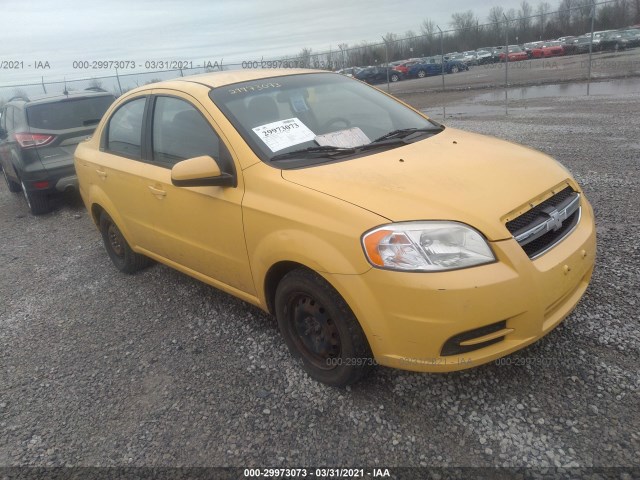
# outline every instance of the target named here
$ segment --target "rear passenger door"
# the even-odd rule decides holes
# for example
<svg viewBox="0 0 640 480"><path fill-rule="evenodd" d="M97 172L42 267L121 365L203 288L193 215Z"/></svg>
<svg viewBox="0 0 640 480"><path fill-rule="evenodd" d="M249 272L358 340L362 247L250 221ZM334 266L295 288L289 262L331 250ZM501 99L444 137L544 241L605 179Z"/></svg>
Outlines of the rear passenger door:
<svg viewBox="0 0 640 480"><path fill-rule="evenodd" d="M152 220L146 210L145 202L147 198L142 186L144 180L140 177L145 154L143 140L143 127L146 117L147 96L138 96L129 100L112 113L104 130L99 152L91 152L91 157L83 155L84 150L77 150L77 173L81 183L97 190L100 194L93 195L103 201L103 206L119 227L132 247L140 247L153 252L157 247L157 238L154 234Z"/></svg>
<svg viewBox="0 0 640 480"><path fill-rule="evenodd" d="M150 141L151 156L149 163L144 166L148 204L153 215L156 233L161 241L161 255L171 262L207 278L214 283L220 283L250 294L255 294L248 259L243 229L241 204L244 191L241 176L236 170L231 153L224 141L212 126L213 120L203 106L195 99L183 92L169 91L154 91ZM171 181L171 168L179 161L207 154L215 159L223 172L238 175L238 185L234 187L209 186L205 187L175 187Z"/></svg>

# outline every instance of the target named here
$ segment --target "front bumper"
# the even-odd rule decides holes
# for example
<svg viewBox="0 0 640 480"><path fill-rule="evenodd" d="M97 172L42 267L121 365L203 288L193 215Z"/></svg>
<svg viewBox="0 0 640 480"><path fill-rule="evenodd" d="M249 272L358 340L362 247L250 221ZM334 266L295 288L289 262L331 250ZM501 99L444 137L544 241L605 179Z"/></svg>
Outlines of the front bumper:
<svg viewBox="0 0 640 480"><path fill-rule="evenodd" d="M490 265L440 273L411 273L372 269L362 275L329 275L328 280L336 286L358 318L368 338L376 361L385 366L424 372L461 370L489 362L533 343L557 326L573 309L586 290L593 271L596 250L595 223L591 206L583 199L582 217L575 230L545 254L533 260L529 259L518 243L513 239L491 243L498 261Z"/></svg>

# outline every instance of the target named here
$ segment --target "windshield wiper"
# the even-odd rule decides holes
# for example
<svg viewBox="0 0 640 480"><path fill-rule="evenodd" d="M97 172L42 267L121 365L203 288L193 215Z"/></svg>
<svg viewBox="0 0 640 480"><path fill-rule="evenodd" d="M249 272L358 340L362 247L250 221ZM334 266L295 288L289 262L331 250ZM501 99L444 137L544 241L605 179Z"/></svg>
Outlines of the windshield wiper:
<svg viewBox="0 0 640 480"><path fill-rule="evenodd" d="M355 154L364 151L389 146L395 146L406 145L407 143L403 138L415 133L434 133L443 130L437 127L433 128L408 128L395 130L384 135L367 144L356 147L340 147L328 145L322 146L315 146L283 153L271 157L270 161L276 161L296 157L320 156L329 158L340 155L346 155Z"/></svg>
<svg viewBox="0 0 640 480"><path fill-rule="evenodd" d="M439 131L439 128L429 127L431 128L407 128L394 130L372 141L371 143L375 143L394 138L403 138L408 136L414 133L435 132Z"/></svg>
<svg viewBox="0 0 640 480"><path fill-rule="evenodd" d="M344 154L351 154L356 152L357 148L349 148L326 145L324 146L315 146L306 148L283 153L271 157L270 162L293 157L304 157L314 155L320 155L329 157L332 156Z"/></svg>

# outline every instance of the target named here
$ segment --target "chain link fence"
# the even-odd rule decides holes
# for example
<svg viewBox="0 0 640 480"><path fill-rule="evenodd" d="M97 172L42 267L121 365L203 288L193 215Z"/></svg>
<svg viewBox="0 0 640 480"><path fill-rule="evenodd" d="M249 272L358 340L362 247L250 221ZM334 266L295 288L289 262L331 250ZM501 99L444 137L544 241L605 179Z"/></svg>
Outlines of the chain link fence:
<svg viewBox="0 0 640 480"><path fill-rule="evenodd" d="M225 64L223 60L206 62L115 62L75 62L73 72L92 72L98 75L81 75L63 80L54 80L44 77L29 83L0 85L0 103L14 97L78 91L90 88L100 88L119 95L137 86L187 75L224 70L276 68L314 68L335 71L354 67L383 66L402 60L417 62L427 60L441 65L435 76L427 74L413 82L400 82L390 91L435 91L458 89L501 87L505 89L505 101L508 102L508 88L514 86L587 81L584 93L589 94L589 83L593 80L640 76L640 47L640 38L621 47L622 43L604 48L601 31L635 26L640 28L640 1L614 0L595 2L591 0L561 0L561 10L547 11L548 3L539 4L536 12L521 11L524 15L517 16L513 10L505 12L499 6L491 10L488 23L481 24L471 11L452 15L452 27L445 30L427 19L422 23L420 36L407 32L402 38L389 32L376 42L364 42L356 46L341 44L335 49L317 53L304 47L298 55L275 59L256 58ZM544 51L540 55L531 53L538 42L563 37L580 38L579 47L570 52L566 38L562 54ZM443 65L457 57L470 70L452 76ZM523 46L529 49L525 57L514 55ZM422 76L409 69L404 76L409 78ZM490 58L480 59L477 51L490 52ZM457 52L467 52L471 60L464 60L465 53Z"/></svg>

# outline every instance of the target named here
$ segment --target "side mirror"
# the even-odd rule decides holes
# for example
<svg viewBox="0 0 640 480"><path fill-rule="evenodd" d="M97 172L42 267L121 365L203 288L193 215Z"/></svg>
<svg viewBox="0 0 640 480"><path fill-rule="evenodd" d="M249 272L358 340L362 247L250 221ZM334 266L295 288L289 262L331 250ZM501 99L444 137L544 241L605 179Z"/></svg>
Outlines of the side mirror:
<svg viewBox="0 0 640 480"><path fill-rule="evenodd" d="M235 187L237 185L235 176L221 171L219 166L213 158L205 155L181 161L174 165L171 171L171 178L173 185L180 187L224 186L231 186Z"/></svg>

